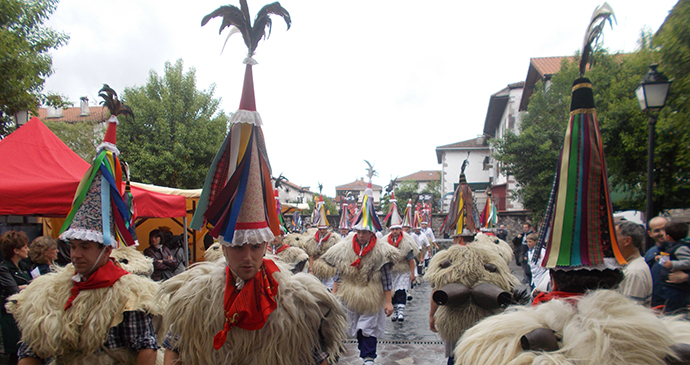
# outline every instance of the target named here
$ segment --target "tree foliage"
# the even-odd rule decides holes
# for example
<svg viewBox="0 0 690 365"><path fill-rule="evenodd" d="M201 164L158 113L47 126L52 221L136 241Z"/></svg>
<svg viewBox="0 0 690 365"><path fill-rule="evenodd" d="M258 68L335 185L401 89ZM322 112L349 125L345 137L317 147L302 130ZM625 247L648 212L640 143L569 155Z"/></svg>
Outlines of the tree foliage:
<svg viewBox="0 0 690 365"><path fill-rule="evenodd" d="M93 121L88 122L70 123L46 120L43 123L63 142L73 151L83 159L90 163L96 157L96 147L102 142L106 127L105 123L101 123Z"/></svg>
<svg viewBox="0 0 690 365"><path fill-rule="evenodd" d="M49 52L67 43L69 36L42 25L56 9L59 0L37 0L33 1L17 0L0 0L0 136L8 135L13 129L13 117L16 112L26 110L36 113L39 104L45 104L58 107L69 104L63 101L64 97L51 93L43 94L43 86L46 78L52 74L52 58Z"/></svg>
<svg viewBox="0 0 690 365"><path fill-rule="evenodd" d="M660 70L682 82L674 82L667 106L660 114L656 126L654 206L654 214L663 209L687 207L690 203L690 151L688 151L690 128L687 97L690 93L690 80L687 60L690 55L688 36L690 32L687 20L689 1L681 1L676 7L683 5L685 13L679 12L676 18L671 17L654 41L656 48L652 46L650 33L642 33L640 47L635 53L610 55L604 49L597 50L595 56L596 64L585 74L592 82L599 123L605 152L610 185L619 195L614 208L644 210L647 169L646 163L648 127L647 116L641 112L634 90L647 72L651 63L661 61ZM572 82L577 78L577 54L572 61L564 60L559 71L548 84L538 83L530 100L527 113L523 115L519 135L508 133L503 140L492 141L497 150L496 159L501 162L506 173L514 176L519 184L517 194L527 209L531 209L536 217L540 217L546 208L569 115Z"/></svg>
<svg viewBox="0 0 690 365"><path fill-rule="evenodd" d="M215 85L211 85L209 90L199 91L196 87L195 69L191 68L187 72L183 72L183 60L178 60L173 64L166 62L164 76L160 76L154 71L150 71L148 83L142 87L126 88L121 98L134 110L135 119L127 118L118 125L118 147L130 166L133 180L142 182L179 188L198 188L202 186L213 159L227 133L229 117L219 108L220 100L213 97Z"/></svg>

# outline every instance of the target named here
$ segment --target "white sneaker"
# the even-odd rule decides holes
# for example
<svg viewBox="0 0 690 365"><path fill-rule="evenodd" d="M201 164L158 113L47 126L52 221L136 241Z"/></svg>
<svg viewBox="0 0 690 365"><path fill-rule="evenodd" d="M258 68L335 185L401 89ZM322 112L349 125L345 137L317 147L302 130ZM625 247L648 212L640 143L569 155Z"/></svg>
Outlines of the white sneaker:
<svg viewBox="0 0 690 365"><path fill-rule="evenodd" d="M398 308L394 309L394 313L391 316L391 318L392 322L396 322L398 319L398 309L396 309Z"/></svg>
<svg viewBox="0 0 690 365"><path fill-rule="evenodd" d="M373 365L375 364L373 360L366 360L363 365Z"/></svg>

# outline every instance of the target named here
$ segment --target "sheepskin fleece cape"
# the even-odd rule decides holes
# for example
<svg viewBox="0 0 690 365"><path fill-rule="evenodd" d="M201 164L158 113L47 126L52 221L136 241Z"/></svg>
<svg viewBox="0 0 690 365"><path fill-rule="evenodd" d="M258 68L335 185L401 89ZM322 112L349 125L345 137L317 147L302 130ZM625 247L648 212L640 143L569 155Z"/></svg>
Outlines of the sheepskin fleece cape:
<svg viewBox="0 0 690 365"><path fill-rule="evenodd" d="M513 260L514 256L513 249L511 245L495 236L490 236L482 233L478 233L475 237L474 243L479 243L486 244L490 246L494 247L498 254L505 259L508 264Z"/></svg>
<svg viewBox="0 0 690 365"><path fill-rule="evenodd" d="M65 312L64 307L70 295L70 290L73 286L71 278L74 274L74 267L70 264L63 268L57 268L56 272L38 277L25 289L9 298L6 308L14 316L22 333L22 341L29 344L37 355L42 358L56 357L58 363L65 364L101 364L130 363L134 358L129 351L119 352L126 360L113 361L107 354L97 352L107 338L109 329L122 321L124 311L140 310L152 315L161 315L162 309L154 299L159 285L147 278L132 274L122 276L112 287L81 291L74 301L72 307Z"/></svg>
<svg viewBox="0 0 690 365"><path fill-rule="evenodd" d="M222 258L223 258L223 253L222 248L220 243L216 242L213 244L205 251L204 258L205 261L216 261Z"/></svg>
<svg viewBox="0 0 690 365"><path fill-rule="evenodd" d="M275 255L279 259L289 266L291 272L293 272L296 266L301 263L307 261L309 258L305 251L300 248L296 247L290 247Z"/></svg>
<svg viewBox="0 0 690 365"><path fill-rule="evenodd" d="M690 323L678 317L659 318L654 312L611 290L599 290L584 296L574 305L562 300L553 300L534 307L513 307L500 314L486 319L467 331L458 342L454 353L457 364L470 365L497 364L524 365L528 364L553 365L603 364L614 365L639 364L666 364L663 358L672 353L669 346L680 343L690 344ZM548 328L554 330L561 349L553 352L535 351L523 351L520 345L520 337L537 328Z"/></svg>
<svg viewBox="0 0 690 365"><path fill-rule="evenodd" d="M424 278L429 282L433 290L437 290L448 284L455 283L464 285L470 289L481 283L488 283L493 284L510 293L519 282L512 274L508 264L497 248L495 244L479 243L475 241L466 245L452 245L448 249L440 251L432 258ZM436 326L440 335L444 340L455 343L465 331L485 317L500 313L503 309L488 309L480 307L470 300L461 306L456 308L445 306L439 306L434 316ZM490 272L485 268L484 264L493 264L498 269L494 272ZM441 268L441 263L446 260L450 261L450 266L446 268Z"/></svg>
<svg viewBox="0 0 690 365"><path fill-rule="evenodd" d="M284 263L275 260L280 270L273 275L278 282L277 307L269 316L266 324L262 329L250 331L235 327L228 332L226 342L217 352L213 347L213 338L224 326L223 302L225 283L225 262L221 261L199 263L188 270L162 283L159 296L171 297L165 312L164 328L180 336L173 344L179 352L180 359L185 365L202 364L213 365L220 364L249 365L302 365L311 363L313 349L319 345L319 329L323 335L325 350L330 354L329 361L335 363L343 349L346 325L344 309L334 296L312 275L301 273L292 275Z"/></svg>
<svg viewBox="0 0 690 365"><path fill-rule="evenodd" d="M154 270L153 262L153 258L143 255L143 253L132 247L122 246L111 251L110 257L117 261L122 268L130 273L147 277L151 276Z"/></svg>
<svg viewBox="0 0 690 365"><path fill-rule="evenodd" d="M331 232L329 239L322 242L320 247L313 234L306 240L304 248L308 255L313 258L313 265L312 270L314 275L318 278L324 280L332 278L336 274L336 270L321 260L319 259L325 252L336 244L337 244L340 238L339 233Z"/></svg>
<svg viewBox="0 0 690 365"><path fill-rule="evenodd" d="M300 234L301 233L290 233L286 235L285 235L282 240L283 244L287 244L293 247L297 247L302 249L306 251L305 246L307 239L308 241L308 236Z"/></svg>
<svg viewBox="0 0 690 365"><path fill-rule="evenodd" d="M409 263L406 258L408 254L411 250L416 258L419 253L419 249L415 241L408 233L402 232L403 237L397 249L399 259L393 266L391 269L392 274L409 273L410 269ZM390 233L382 237L381 241L389 244L388 240Z"/></svg>
<svg viewBox="0 0 690 365"><path fill-rule="evenodd" d="M387 264L393 264L399 260L397 249L381 239L377 239L375 246L369 253L361 258L361 264L359 269L350 265L358 258L352 247L352 237L348 236L330 249L321 257L323 261L337 270L340 278L337 295L347 308L359 314L375 314L380 312L384 304L385 297L382 288L380 269Z"/></svg>

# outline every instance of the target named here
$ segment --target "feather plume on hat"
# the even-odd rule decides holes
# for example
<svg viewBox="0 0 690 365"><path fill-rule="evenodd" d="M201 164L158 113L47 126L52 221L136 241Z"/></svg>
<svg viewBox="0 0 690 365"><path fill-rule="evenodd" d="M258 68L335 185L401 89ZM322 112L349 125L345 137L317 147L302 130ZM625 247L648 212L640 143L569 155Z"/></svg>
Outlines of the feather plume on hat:
<svg viewBox="0 0 690 365"><path fill-rule="evenodd" d="M289 29L291 22L288 12L277 2L264 6L258 13L252 25L246 0L240 0L241 8L231 5L220 7L202 19L202 26L215 17L222 17L220 33L227 27L232 28L229 36L236 32L241 33L248 50L248 55L244 62L246 66L240 108L232 115L230 131L213 161L205 182L199 201L199 205L191 223L191 228L200 229L206 219L215 227L210 231L212 236L219 237L222 244L228 246L269 242L281 232L279 219L271 181L271 170L263 135L261 118L256 110L252 69L256 62L253 58L259 40L270 35L272 23L269 15L278 15L284 19Z"/></svg>
<svg viewBox="0 0 690 365"><path fill-rule="evenodd" d="M97 154L91 166L84 175L77 188L71 209L60 231L60 238L64 240L74 239L97 242L117 249L122 244L128 246L137 245L131 192L129 190L129 173L127 165L119 159L119 151L116 146L116 132L118 121L117 116L122 115L134 117L133 110L120 102L115 91L105 83L99 92L99 96L104 99L102 103L110 112L107 129L103 141L97 148ZM126 186L124 190L122 184L123 176L126 180Z"/></svg>
<svg viewBox="0 0 690 365"><path fill-rule="evenodd" d="M568 123L545 219L545 223L541 230L538 245L547 249L542 265L546 267L565 270L582 269L615 269L626 263L617 244L603 147L596 112L591 82L583 77L587 64L591 59L592 44L601 33L603 26L613 15L611 8L607 3L594 10L585 38L580 66L580 78L574 81L571 105L570 119Z"/></svg>

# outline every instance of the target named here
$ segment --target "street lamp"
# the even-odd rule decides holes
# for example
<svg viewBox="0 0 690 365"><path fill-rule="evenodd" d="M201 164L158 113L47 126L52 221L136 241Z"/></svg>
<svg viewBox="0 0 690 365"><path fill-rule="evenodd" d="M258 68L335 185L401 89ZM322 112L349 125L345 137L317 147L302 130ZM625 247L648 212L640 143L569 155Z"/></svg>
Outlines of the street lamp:
<svg viewBox="0 0 690 365"><path fill-rule="evenodd" d="M636 96L642 110L647 112L649 128L648 147L647 191L646 196L646 207L645 218L647 222L651 219L652 211L653 192L654 156L654 147L656 115L653 112L661 109L665 105L671 82L661 73L656 70L658 64L655 63L650 65L650 69L638 86L635 91ZM647 236L647 249L650 245L650 238Z"/></svg>

